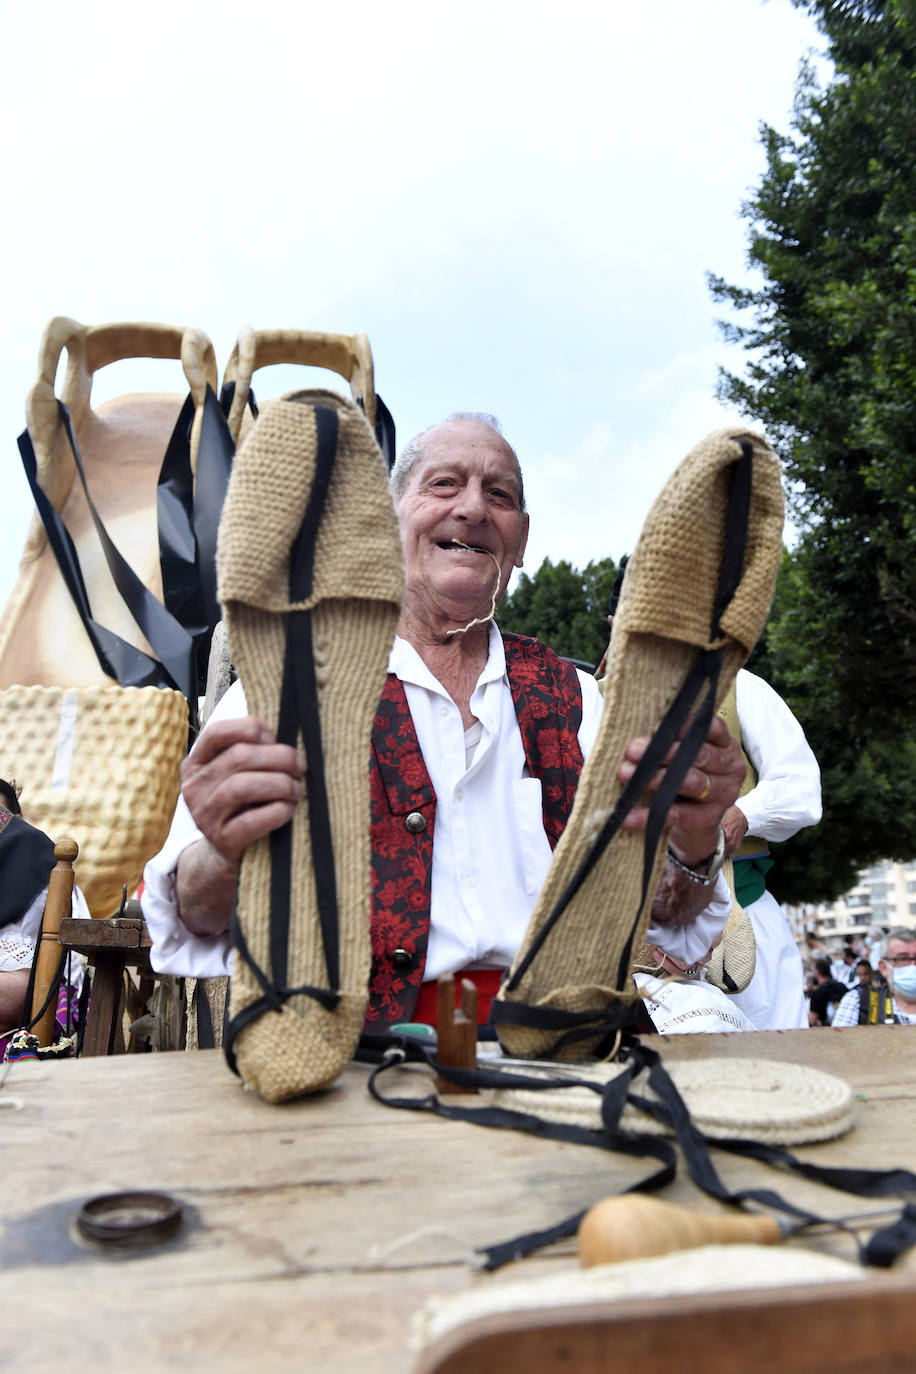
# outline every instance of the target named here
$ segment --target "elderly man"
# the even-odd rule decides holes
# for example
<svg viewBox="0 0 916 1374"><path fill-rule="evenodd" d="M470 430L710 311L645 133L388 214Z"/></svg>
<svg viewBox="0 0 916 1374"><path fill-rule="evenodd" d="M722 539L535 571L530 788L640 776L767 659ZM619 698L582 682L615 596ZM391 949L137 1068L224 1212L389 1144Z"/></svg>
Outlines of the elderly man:
<svg viewBox="0 0 916 1374"><path fill-rule="evenodd" d="M492 416L460 414L421 433L401 454L390 477L404 548L405 596L372 742L373 959L366 1024L371 1030L433 1015L432 987L439 974L469 970L481 988L481 1019L520 942L573 801L576 780L595 736L602 703L594 682L536 641L501 634L491 620L514 567L521 567L528 531L520 463ZM247 717L240 683L229 690L182 768L183 793L167 845L147 869L143 908L154 940L153 962L160 970L201 976L227 973L231 950L228 929L240 858L247 845L288 821L302 792L306 760L275 740L263 722ZM716 718L669 816L668 842L683 867L666 864L648 938L687 965L702 957L717 938L730 908L722 877L702 881L719 843L720 818L737 796L744 766L723 722ZM397 817L398 778L405 775L430 798L423 810ZM648 741L632 740L620 773L630 776ZM416 837L434 835L427 862L417 860ZM630 829L644 828L647 812L640 807L625 822Z"/></svg>
<svg viewBox="0 0 916 1374"><path fill-rule="evenodd" d="M861 1024L890 1023L916 1025L916 929L898 927L890 930L881 945L878 970L887 983L887 987L870 987L865 984L855 987L844 996L837 1009L832 1024L834 1028Z"/></svg>

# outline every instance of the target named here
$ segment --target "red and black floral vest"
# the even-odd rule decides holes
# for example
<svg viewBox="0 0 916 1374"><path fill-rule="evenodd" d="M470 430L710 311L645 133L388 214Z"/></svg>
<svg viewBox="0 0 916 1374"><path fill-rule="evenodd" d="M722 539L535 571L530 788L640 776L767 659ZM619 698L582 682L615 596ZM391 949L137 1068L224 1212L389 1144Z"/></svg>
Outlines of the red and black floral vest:
<svg viewBox="0 0 916 1374"><path fill-rule="evenodd" d="M372 964L365 1029L374 1033L411 1018L424 972L430 920L430 892L436 797L420 750L402 682L390 673L375 717L370 775L372 855ZM542 782L543 823L551 848L555 848L571 810L584 759L577 738L582 714L581 688L574 666L537 641L523 636L503 635L508 676L529 771Z"/></svg>

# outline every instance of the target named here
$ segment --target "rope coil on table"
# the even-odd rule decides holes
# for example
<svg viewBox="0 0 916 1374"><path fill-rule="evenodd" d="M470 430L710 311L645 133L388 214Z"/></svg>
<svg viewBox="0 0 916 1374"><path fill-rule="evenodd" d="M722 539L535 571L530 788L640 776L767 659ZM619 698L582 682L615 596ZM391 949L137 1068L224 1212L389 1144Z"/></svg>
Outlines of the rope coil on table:
<svg viewBox="0 0 916 1374"><path fill-rule="evenodd" d="M802 1065L771 1060L714 1058L697 1062L673 1063L668 1070L691 1115L694 1125L704 1136L714 1139L752 1138L770 1144L802 1144L833 1138L852 1129L852 1090L846 1082L833 1075ZM601 1130L601 1096L587 1087L539 1091L520 1088L487 1090L486 1095L496 1106L538 1114L545 1119ZM674 1133L670 1127L628 1103L621 1117L621 1129L662 1135ZM603 1086L624 1071L623 1063L578 1068L577 1076ZM556 1077L556 1066L540 1068L533 1065L526 1070L531 1076Z"/></svg>

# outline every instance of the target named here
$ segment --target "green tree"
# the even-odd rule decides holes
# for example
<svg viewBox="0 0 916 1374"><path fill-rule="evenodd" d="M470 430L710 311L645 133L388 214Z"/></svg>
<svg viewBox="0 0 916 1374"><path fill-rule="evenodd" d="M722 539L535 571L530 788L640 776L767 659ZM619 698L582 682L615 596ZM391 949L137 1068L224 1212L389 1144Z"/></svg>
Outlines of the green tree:
<svg viewBox="0 0 916 1374"><path fill-rule="evenodd" d="M500 607L498 618L501 629L538 638L562 655L596 665L605 651L608 638L607 613L608 601L617 570L614 560L609 558L589 563L581 573L565 559L555 564L547 557L532 577L521 572L516 586Z"/></svg>
<svg viewBox="0 0 916 1374"><path fill-rule="evenodd" d="M724 324L725 334L748 352L746 375L721 374L720 398L762 421L784 464L801 539L783 571L758 665L803 720L824 772L825 815L821 826L792 840L780 864L783 895L814 900L847 890L857 867L880 857L912 857L916 850L916 815L911 803L916 673L916 139L916 9L910 0L793 0L816 17L836 73L822 90L809 64L801 68L790 134L762 127L768 167L742 212L750 225L749 262L763 278L754 291L710 278L714 298L735 308L741 321Z"/></svg>

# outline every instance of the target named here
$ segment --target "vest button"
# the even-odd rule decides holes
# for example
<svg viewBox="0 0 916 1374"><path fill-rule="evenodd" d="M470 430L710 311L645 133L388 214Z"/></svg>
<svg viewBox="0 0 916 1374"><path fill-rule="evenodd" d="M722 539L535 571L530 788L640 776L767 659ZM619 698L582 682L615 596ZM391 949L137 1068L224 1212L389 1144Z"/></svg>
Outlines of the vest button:
<svg viewBox="0 0 916 1374"><path fill-rule="evenodd" d="M395 967L399 969L403 969L409 967L413 962L412 957L408 951L401 947L399 947L393 951L392 960Z"/></svg>
<svg viewBox="0 0 916 1374"><path fill-rule="evenodd" d="M425 816L419 811L413 811L407 815L405 822L406 827L408 831L415 834L423 832L426 829L427 823Z"/></svg>

